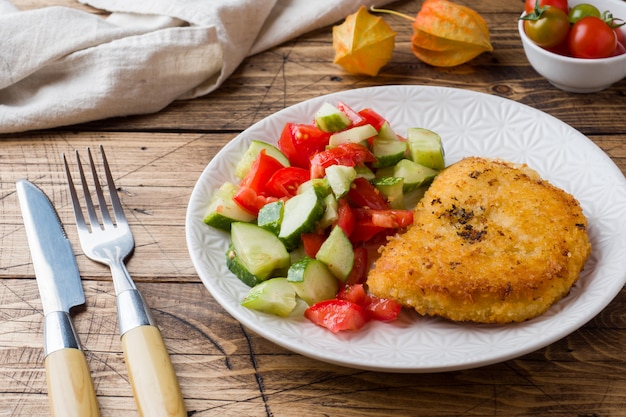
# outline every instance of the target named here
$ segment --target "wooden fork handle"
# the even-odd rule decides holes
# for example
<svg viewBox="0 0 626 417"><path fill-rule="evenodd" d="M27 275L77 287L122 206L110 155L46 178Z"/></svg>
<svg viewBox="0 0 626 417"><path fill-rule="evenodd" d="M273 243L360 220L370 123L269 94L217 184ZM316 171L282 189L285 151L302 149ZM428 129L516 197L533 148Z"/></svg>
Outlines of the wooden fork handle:
<svg viewBox="0 0 626 417"><path fill-rule="evenodd" d="M186 411L178 381L165 345L160 332L156 326L144 325L132 329L124 333L121 339L128 373L140 416L147 417L187 417Z"/></svg>

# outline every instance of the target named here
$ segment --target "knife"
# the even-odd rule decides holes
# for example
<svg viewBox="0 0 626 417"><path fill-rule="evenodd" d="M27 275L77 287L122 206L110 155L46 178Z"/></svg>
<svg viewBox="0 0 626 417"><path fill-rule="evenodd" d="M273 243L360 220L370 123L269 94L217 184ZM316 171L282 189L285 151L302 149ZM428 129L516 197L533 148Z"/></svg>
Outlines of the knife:
<svg viewBox="0 0 626 417"><path fill-rule="evenodd" d="M65 234L54 208L44 192L26 179L17 180L16 186L31 255L44 312L44 347L46 375L49 401L53 417L99 417L100 414L93 384L86 359L71 321L69 313L71 308L85 303L85 298L77 265L71 245Z"/></svg>

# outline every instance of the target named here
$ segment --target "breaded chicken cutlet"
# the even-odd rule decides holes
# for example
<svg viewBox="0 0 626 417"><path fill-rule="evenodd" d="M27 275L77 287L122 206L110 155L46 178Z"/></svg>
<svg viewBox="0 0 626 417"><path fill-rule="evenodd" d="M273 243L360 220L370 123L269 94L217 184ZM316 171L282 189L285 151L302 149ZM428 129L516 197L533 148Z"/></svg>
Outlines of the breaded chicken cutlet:
<svg viewBox="0 0 626 417"><path fill-rule="evenodd" d="M471 157L450 166L438 175L415 209L414 223L404 234L393 237L381 250L381 255L369 274L367 283L373 295L393 299L423 315L440 316L456 321L491 323L521 322L542 314L555 302L565 296L576 281L592 249L586 232L587 221L578 202L573 196L541 179L538 173L524 165L517 165L504 161Z"/></svg>

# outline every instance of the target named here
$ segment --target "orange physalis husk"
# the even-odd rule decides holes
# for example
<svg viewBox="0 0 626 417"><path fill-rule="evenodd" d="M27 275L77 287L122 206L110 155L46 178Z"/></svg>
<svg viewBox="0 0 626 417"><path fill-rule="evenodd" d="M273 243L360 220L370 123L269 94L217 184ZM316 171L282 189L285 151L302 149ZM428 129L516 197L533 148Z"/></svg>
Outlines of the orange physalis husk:
<svg viewBox="0 0 626 417"><path fill-rule="evenodd" d="M425 0L415 19L397 12L372 9L376 11L390 12L409 19L413 21L412 51L420 60L433 66L446 67L456 66L467 62L484 52L493 50L490 40L490 33L485 21L477 12L465 6L458 5L448 0Z"/></svg>
<svg viewBox="0 0 626 417"><path fill-rule="evenodd" d="M342 67L351 74L363 74L373 76L377 75L381 68L390 61L395 44L395 38L396 34L382 18L370 14L365 7L361 6L357 12L348 16L342 24L333 27L333 46L335 50L334 62Z"/></svg>

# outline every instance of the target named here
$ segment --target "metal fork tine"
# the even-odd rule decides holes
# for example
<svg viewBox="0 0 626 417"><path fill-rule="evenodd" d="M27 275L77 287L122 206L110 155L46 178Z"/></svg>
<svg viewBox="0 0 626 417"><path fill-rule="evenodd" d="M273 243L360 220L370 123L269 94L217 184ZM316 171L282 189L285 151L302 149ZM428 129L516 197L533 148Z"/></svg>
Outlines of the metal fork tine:
<svg viewBox="0 0 626 417"><path fill-rule="evenodd" d="M69 167L65 153L63 153L62 156L63 160L70 193L71 196L73 209L78 228L86 227L85 219L82 212L77 194L72 176Z"/></svg>
<svg viewBox="0 0 626 417"><path fill-rule="evenodd" d="M88 158L90 166L93 179L94 185L99 205L102 218L103 225L106 227L113 226L113 222L108 209L107 203L104 196L98 176L95 165L90 148L87 148Z"/></svg>
<svg viewBox="0 0 626 417"><path fill-rule="evenodd" d="M119 225L120 222L126 222L126 218L120 201L117 192L117 188L114 182L104 150L102 145L99 146L100 150L102 161L109 190L110 198L114 213L116 221Z"/></svg>
<svg viewBox="0 0 626 417"><path fill-rule="evenodd" d="M97 228L100 228L100 223L98 218L96 212L91 196L80 158L78 151L75 152L77 166L82 185L83 192L85 200L87 210L87 214L91 225L92 231Z"/></svg>

